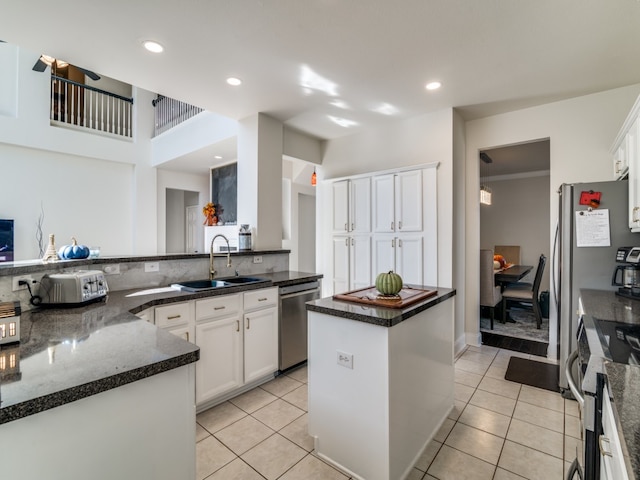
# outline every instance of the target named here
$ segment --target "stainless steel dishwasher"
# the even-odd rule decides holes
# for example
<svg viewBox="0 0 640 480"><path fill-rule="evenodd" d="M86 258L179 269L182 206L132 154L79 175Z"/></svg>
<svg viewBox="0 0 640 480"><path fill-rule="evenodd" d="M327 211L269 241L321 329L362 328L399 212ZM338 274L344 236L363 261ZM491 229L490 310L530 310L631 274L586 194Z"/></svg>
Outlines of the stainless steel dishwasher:
<svg viewBox="0 0 640 480"><path fill-rule="evenodd" d="M320 294L319 282L315 280L279 288L279 316L279 370L283 371L299 364L307 360L307 316L305 303L319 298Z"/></svg>

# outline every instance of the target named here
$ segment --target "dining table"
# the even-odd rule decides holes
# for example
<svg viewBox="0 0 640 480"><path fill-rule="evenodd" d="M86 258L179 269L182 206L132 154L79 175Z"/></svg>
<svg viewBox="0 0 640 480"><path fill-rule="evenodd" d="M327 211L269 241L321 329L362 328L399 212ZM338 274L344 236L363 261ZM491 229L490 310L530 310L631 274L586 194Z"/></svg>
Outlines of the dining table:
<svg viewBox="0 0 640 480"><path fill-rule="evenodd" d="M506 285L510 283L514 283L519 281L527 275L534 267L530 265L511 265L500 269L494 270L494 274L495 284L501 286L503 290L506 286Z"/></svg>

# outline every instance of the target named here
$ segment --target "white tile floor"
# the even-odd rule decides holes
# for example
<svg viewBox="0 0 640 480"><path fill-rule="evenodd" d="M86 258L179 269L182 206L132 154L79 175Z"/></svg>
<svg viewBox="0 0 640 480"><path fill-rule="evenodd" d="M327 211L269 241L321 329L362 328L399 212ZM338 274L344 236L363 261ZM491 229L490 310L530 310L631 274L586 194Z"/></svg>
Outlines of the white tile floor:
<svg viewBox="0 0 640 480"><path fill-rule="evenodd" d="M518 356L543 361L547 359L484 346L468 348L455 363L455 407L415 466L408 480L515 479L560 480L581 446L577 402L563 399L559 394L503 380L510 356ZM202 413L197 416L197 479L219 480L276 480L345 480L350 478L313 455L313 440L307 435L307 369L303 367Z"/></svg>

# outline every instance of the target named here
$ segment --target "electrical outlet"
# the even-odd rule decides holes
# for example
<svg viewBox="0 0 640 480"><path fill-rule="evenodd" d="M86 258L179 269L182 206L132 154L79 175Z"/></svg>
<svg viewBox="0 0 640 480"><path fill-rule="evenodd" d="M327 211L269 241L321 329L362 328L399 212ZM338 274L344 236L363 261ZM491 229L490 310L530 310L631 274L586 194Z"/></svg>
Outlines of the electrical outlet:
<svg viewBox="0 0 640 480"><path fill-rule="evenodd" d="M104 267L104 273L108 275L120 274L120 265L118 264L114 264L112 265L108 265Z"/></svg>
<svg viewBox="0 0 640 480"><path fill-rule="evenodd" d="M262 256L254 256L253 259L253 263L257 264L262 262L263 261Z"/></svg>
<svg viewBox="0 0 640 480"><path fill-rule="evenodd" d="M337 364L344 367L351 369L353 369L353 354L348 354L344 352L338 351L337 352Z"/></svg>
<svg viewBox="0 0 640 480"><path fill-rule="evenodd" d="M151 272L158 272L159 270L159 262L145 262L144 267L144 271L148 273Z"/></svg>
<svg viewBox="0 0 640 480"><path fill-rule="evenodd" d="M19 276L14 276L12 279L12 291L26 290L27 289L27 285L26 284L20 285L19 282L21 281L25 281L29 283L31 285L35 284L36 282L31 275L21 275Z"/></svg>

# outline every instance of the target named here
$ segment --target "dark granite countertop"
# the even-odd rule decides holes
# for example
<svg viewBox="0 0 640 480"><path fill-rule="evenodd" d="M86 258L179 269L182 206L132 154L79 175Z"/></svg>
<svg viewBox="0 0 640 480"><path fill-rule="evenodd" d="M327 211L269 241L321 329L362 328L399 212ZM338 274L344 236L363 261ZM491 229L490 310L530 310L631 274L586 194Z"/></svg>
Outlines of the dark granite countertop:
<svg viewBox="0 0 640 480"><path fill-rule="evenodd" d="M600 341L604 358L604 368L611 397L615 416L629 477L640 479L640 366L613 362L605 336L596 322L585 320L585 325L590 325L596 332ZM617 295L612 291L589 289L581 289L580 294L581 301L586 315L598 320L640 325L640 300L626 298Z"/></svg>
<svg viewBox="0 0 640 480"><path fill-rule="evenodd" d="M351 302L339 300L335 300L331 297L324 298L306 303L307 310L312 311L386 327L392 327L405 320L454 296L456 293L455 289L429 286L417 286L417 288L423 288L433 290L437 290L437 294L423 301L411 305L404 309L398 309L372 306Z"/></svg>
<svg viewBox="0 0 640 480"><path fill-rule="evenodd" d="M288 285L321 278L318 274L288 271L254 275L266 280L261 283L221 288L213 291L192 293L169 288L157 288L110 292L105 300L73 308L39 309L23 312L20 318L21 342L0 348L0 357L15 359L15 367L6 369L0 375L0 424L24 417L197 361L200 357L198 347L133 315L153 306L274 286Z"/></svg>
<svg viewBox="0 0 640 480"><path fill-rule="evenodd" d="M610 362L605 362L606 375L616 422L621 439L623 454L630 478L640 478L640 367Z"/></svg>

